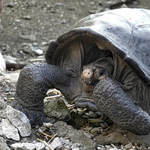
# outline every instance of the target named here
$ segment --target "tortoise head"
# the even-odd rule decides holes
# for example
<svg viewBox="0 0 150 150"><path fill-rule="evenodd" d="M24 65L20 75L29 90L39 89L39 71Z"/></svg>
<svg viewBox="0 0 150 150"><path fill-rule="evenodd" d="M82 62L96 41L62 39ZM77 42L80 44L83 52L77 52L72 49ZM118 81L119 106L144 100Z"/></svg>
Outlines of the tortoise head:
<svg viewBox="0 0 150 150"><path fill-rule="evenodd" d="M113 73L114 67L114 66L112 58L102 58L88 65L84 66L83 67L83 71L81 75L82 83L84 90L86 93L86 95L88 95L92 96L93 90L97 83L104 78L110 77L111 78Z"/></svg>

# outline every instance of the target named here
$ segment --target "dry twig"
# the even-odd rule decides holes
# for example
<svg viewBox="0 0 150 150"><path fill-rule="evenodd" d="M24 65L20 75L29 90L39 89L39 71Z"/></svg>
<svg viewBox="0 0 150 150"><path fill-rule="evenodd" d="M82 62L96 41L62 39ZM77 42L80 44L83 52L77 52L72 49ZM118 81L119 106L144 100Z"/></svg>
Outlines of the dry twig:
<svg viewBox="0 0 150 150"><path fill-rule="evenodd" d="M39 141L45 144L50 150L54 150L55 149L51 148L47 142L40 139L36 139Z"/></svg>

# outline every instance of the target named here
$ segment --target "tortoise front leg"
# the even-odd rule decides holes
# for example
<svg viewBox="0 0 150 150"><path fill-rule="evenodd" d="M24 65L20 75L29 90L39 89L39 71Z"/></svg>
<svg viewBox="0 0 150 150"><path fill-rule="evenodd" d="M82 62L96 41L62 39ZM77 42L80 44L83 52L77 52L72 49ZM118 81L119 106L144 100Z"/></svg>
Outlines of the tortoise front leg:
<svg viewBox="0 0 150 150"><path fill-rule="evenodd" d="M43 123L44 108L43 99L45 98L47 90L51 88L56 88L67 87L69 83L69 78L65 69L55 66L47 64L30 64L32 65L25 66L22 70L19 77L16 89L16 96L12 106L17 109L21 111L26 114L26 115L29 119L32 126L34 124L38 124L41 126Z"/></svg>
<svg viewBox="0 0 150 150"><path fill-rule="evenodd" d="M150 117L148 113L144 111L139 107L134 104L132 100L126 92L121 88L119 84L113 81L113 80L109 78L105 78L101 80L100 80L98 84L96 86L93 93L93 97L95 101L97 108L107 116L113 121L124 129L129 130L134 133L137 134L141 135L148 134L150 131Z"/></svg>

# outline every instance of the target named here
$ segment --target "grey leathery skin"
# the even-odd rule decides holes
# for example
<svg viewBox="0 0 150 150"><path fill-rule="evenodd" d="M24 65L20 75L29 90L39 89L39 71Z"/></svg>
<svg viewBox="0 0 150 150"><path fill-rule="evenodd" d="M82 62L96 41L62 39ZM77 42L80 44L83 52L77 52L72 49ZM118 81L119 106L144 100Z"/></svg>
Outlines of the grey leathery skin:
<svg viewBox="0 0 150 150"><path fill-rule="evenodd" d="M93 93L93 97L95 100L97 108L111 119L121 127L124 129L132 131L132 132L140 135L141 134L148 134L150 130L150 117L148 113L144 111L138 106L136 106L130 98L127 93L126 94L122 88L121 88L119 84L115 83L113 80L109 78L105 78L100 81L99 82L96 86Z"/></svg>

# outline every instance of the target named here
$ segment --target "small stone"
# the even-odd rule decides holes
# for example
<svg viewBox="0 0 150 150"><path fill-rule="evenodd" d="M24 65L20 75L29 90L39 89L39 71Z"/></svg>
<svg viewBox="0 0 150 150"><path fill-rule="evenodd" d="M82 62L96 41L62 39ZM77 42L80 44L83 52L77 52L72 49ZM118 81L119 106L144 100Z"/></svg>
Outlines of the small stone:
<svg viewBox="0 0 150 150"><path fill-rule="evenodd" d="M18 22L22 21L19 19L14 20L17 22Z"/></svg>
<svg viewBox="0 0 150 150"><path fill-rule="evenodd" d="M11 145L11 148L17 150L43 150L45 147L46 146L42 143L40 142L36 142L38 143L16 143Z"/></svg>
<svg viewBox="0 0 150 150"><path fill-rule="evenodd" d="M5 62L8 63L12 63L16 64L17 63L16 60L18 60L14 57L7 55L9 56L4 56L5 58Z"/></svg>
<svg viewBox="0 0 150 150"><path fill-rule="evenodd" d="M62 146L62 145L58 137L57 137L51 142L53 143L49 144L50 147L54 149L60 146Z"/></svg>
<svg viewBox="0 0 150 150"><path fill-rule="evenodd" d="M6 79L12 83L16 83L18 79L20 72L21 71L16 71L18 72L14 72L8 73L3 76L5 76L5 80Z"/></svg>
<svg viewBox="0 0 150 150"><path fill-rule="evenodd" d="M43 55L43 50L39 49L35 50L34 49L35 54L39 56L42 55Z"/></svg>
<svg viewBox="0 0 150 150"><path fill-rule="evenodd" d="M108 150L120 150L122 149L115 148L111 148Z"/></svg>
<svg viewBox="0 0 150 150"><path fill-rule="evenodd" d="M84 113L82 109L81 108L77 108L78 114L82 115Z"/></svg>
<svg viewBox="0 0 150 150"><path fill-rule="evenodd" d="M133 147L132 143L128 143L130 144L124 145L126 146L124 147L129 149Z"/></svg>
<svg viewBox="0 0 150 150"><path fill-rule="evenodd" d="M20 35L19 34L20 38L32 41L36 41L36 36L33 34L29 35Z"/></svg>
<svg viewBox="0 0 150 150"><path fill-rule="evenodd" d="M89 111L88 114L90 117L97 118L97 114L95 112Z"/></svg>
<svg viewBox="0 0 150 150"><path fill-rule="evenodd" d="M80 150L80 148L72 148L72 150Z"/></svg>
<svg viewBox="0 0 150 150"><path fill-rule="evenodd" d="M64 18L61 22L62 24L66 24L67 22Z"/></svg>
<svg viewBox="0 0 150 150"><path fill-rule="evenodd" d="M49 128L53 126L53 125L54 124L50 123L43 122L43 126Z"/></svg>
<svg viewBox="0 0 150 150"><path fill-rule="evenodd" d="M97 150L107 150L103 147L97 147Z"/></svg>
<svg viewBox="0 0 150 150"><path fill-rule="evenodd" d="M1 137L0 138L0 149L3 150L10 150L10 149L7 145L5 140Z"/></svg>
<svg viewBox="0 0 150 150"><path fill-rule="evenodd" d="M75 143L71 146L72 150L80 150L80 147L81 145L77 143Z"/></svg>
<svg viewBox="0 0 150 150"><path fill-rule="evenodd" d="M7 105L6 104L6 103L2 97L0 97L0 110L5 109Z"/></svg>
<svg viewBox="0 0 150 150"><path fill-rule="evenodd" d="M49 44L46 42L43 42L40 44L44 46Z"/></svg>
<svg viewBox="0 0 150 150"><path fill-rule="evenodd" d="M6 64L4 59L1 53L0 54L0 71L5 71L6 69Z"/></svg>
<svg viewBox="0 0 150 150"><path fill-rule="evenodd" d="M101 128L99 127L95 127L97 128L93 128L90 133L93 135L97 135L101 133L101 129L100 131Z"/></svg>
<svg viewBox="0 0 150 150"><path fill-rule="evenodd" d="M8 86L5 90L6 94L7 93L11 90L10 89Z"/></svg>
<svg viewBox="0 0 150 150"><path fill-rule="evenodd" d="M62 3L56 3L56 6L64 6L64 4Z"/></svg>
<svg viewBox="0 0 150 150"><path fill-rule="evenodd" d="M39 45L36 43L31 44L36 47Z"/></svg>
<svg viewBox="0 0 150 150"><path fill-rule="evenodd" d="M70 139L65 139L61 137L59 139L62 144L62 145L67 146L71 146L72 144L73 143L68 140Z"/></svg>
<svg viewBox="0 0 150 150"><path fill-rule="evenodd" d="M127 8L129 7L125 4L124 4L120 7L123 8Z"/></svg>
<svg viewBox="0 0 150 150"><path fill-rule="evenodd" d="M105 145L106 148L110 148L112 146L108 145Z"/></svg>
<svg viewBox="0 0 150 150"><path fill-rule="evenodd" d="M99 116L103 116L103 114L99 111L98 112L94 112Z"/></svg>
<svg viewBox="0 0 150 150"><path fill-rule="evenodd" d="M71 150L67 147L63 147L62 150Z"/></svg>
<svg viewBox="0 0 150 150"><path fill-rule="evenodd" d="M31 132L31 126L29 120L26 115L18 110L15 109L10 106L7 106L7 111L6 109L7 116L9 120L19 131L21 136L23 137L30 136Z"/></svg>
<svg viewBox="0 0 150 150"><path fill-rule="evenodd" d="M15 3L11 2L6 5L8 7L14 7L15 5Z"/></svg>
<svg viewBox="0 0 150 150"><path fill-rule="evenodd" d="M32 41L36 41L36 36L33 34L30 35L30 40Z"/></svg>
<svg viewBox="0 0 150 150"><path fill-rule="evenodd" d="M6 119L7 118L6 109L2 109L1 111L0 109L0 119L3 118L1 119Z"/></svg>
<svg viewBox="0 0 150 150"><path fill-rule="evenodd" d="M107 122L102 123L100 125L102 129L103 127L103 129L108 127L108 126Z"/></svg>
<svg viewBox="0 0 150 150"><path fill-rule="evenodd" d="M65 9L72 11L75 11L75 7L72 7L70 6Z"/></svg>
<svg viewBox="0 0 150 150"><path fill-rule="evenodd" d="M20 135L19 137L18 131L10 122L8 119L2 119L2 131L3 135L4 135L9 139L11 139L15 141L19 141L20 139Z"/></svg>
<svg viewBox="0 0 150 150"><path fill-rule="evenodd" d="M30 20L31 18L31 16L29 15L21 17L24 19Z"/></svg>

